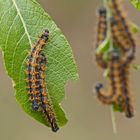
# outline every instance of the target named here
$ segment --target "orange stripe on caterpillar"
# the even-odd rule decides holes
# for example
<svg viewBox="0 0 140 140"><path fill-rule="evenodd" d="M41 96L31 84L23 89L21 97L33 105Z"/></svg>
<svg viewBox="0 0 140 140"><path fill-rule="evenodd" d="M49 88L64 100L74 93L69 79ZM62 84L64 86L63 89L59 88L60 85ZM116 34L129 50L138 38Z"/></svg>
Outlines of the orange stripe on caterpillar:
<svg viewBox="0 0 140 140"><path fill-rule="evenodd" d="M97 50L100 45L105 39L107 35L107 12L106 8L103 7L99 9L98 12L98 21L99 19L98 23L97 32L97 37L96 48ZM107 66L106 62L103 60L103 55L102 53L98 54L96 52L96 61L98 65L102 68L106 68Z"/></svg>

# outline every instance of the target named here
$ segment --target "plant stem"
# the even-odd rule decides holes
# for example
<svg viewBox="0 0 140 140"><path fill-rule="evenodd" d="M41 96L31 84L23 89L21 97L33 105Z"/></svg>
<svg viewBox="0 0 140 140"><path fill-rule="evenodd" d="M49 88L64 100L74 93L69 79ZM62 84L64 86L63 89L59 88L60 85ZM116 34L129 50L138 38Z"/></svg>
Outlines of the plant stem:
<svg viewBox="0 0 140 140"><path fill-rule="evenodd" d="M111 29L110 19L112 15L111 11L108 5L109 0L102 0L104 5L104 8L105 6L107 10L107 14L108 26L108 35L107 35L110 41L110 49L108 49L112 52L114 49L112 36ZM113 130L114 134L118 134L117 133L116 121L114 112L112 106L111 107L111 117Z"/></svg>
<svg viewBox="0 0 140 140"><path fill-rule="evenodd" d="M116 120L114 112L112 106L111 107L111 117L113 130L114 134L117 134L117 131Z"/></svg>

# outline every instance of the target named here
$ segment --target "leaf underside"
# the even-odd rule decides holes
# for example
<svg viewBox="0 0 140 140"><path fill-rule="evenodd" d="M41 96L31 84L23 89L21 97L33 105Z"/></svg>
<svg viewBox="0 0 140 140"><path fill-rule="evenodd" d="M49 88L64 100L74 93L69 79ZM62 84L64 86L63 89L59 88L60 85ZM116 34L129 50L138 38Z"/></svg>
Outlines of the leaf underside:
<svg viewBox="0 0 140 140"><path fill-rule="evenodd" d="M16 98L24 110L31 116L40 122L48 126L49 126L47 121L41 113L32 111L31 104L28 97L28 92L26 88L27 86L25 79L27 78L25 71L27 67L26 63L28 54L30 52L31 48L36 42L39 36L45 28L50 31L50 39L44 51L48 59L47 70L46 74L47 76L47 87L56 116L59 126L63 126L67 123L67 119L60 105L59 105L65 95L65 85L68 79L74 80L78 79L77 69L72 53L72 51L66 39L60 30L52 20L51 18L41 7L35 0L0 0L0 46L3 52L4 61L8 75L10 76L13 81L16 92Z"/></svg>

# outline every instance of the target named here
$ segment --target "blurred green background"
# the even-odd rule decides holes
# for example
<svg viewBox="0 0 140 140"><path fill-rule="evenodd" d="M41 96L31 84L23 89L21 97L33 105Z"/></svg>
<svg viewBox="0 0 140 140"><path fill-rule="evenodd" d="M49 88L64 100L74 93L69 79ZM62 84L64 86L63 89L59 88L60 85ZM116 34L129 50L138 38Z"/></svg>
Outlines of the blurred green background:
<svg viewBox="0 0 140 140"><path fill-rule="evenodd" d="M39 2L46 10L49 13L56 23L61 29L69 41L72 47L74 54L79 70L80 80L76 82L77 81L69 81L66 88L66 98L62 103L63 108L64 108L69 119L68 124L62 128L59 132L55 134L51 132L48 128L38 122L34 120L24 112L16 101L14 95L14 89L11 80L7 75L3 64L0 62L0 140L57 140L124 140L138 140L140 137L140 89L139 85L140 75L140 71L132 70L131 79L131 85L134 96L134 102L136 110L136 114L134 118L130 120L126 119L123 114L115 113L118 133L117 135L113 134L111 118L110 107L101 105L97 100L95 95L94 88L95 84L99 81L102 81L107 84L106 80L102 76L102 71L98 69L94 60L94 53L96 33L96 11L97 7L101 5L101 1L97 0L69 0L38 0ZM125 8L128 12L128 16L137 24L140 25L140 13L132 6L128 0L125 0ZM140 50L138 45L137 50L137 58L136 63L140 62ZM2 63L2 53L0 53L0 59Z"/></svg>

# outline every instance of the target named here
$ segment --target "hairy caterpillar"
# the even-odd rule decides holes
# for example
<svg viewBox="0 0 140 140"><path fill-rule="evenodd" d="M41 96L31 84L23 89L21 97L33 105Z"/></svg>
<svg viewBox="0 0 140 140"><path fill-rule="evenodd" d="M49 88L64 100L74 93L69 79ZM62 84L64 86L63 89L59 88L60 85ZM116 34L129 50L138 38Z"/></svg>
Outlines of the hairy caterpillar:
<svg viewBox="0 0 140 140"><path fill-rule="evenodd" d="M126 61L123 63L122 68L122 74L123 72L122 79L122 84L123 86L122 91L122 95L124 99L124 103L122 107L125 113L126 117L130 118L134 116L134 109L132 103L132 99L131 95L132 96L129 87L130 89L129 84L129 71L131 63L134 57L133 51L132 49L130 53L129 51L129 55L126 57L128 57Z"/></svg>
<svg viewBox="0 0 140 140"><path fill-rule="evenodd" d="M124 112L126 117L130 118L134 116L134 108L132 103L132 99L131 92L129 87L130 83L129 78L129 72L131 64L135 57L135 52L136 44L132 33L131 32L129 25L127 20L123 14L123 10L121 10L119 0L110 0L108 4L111 11L111 17L107 22L111 23L107 26L110 26L111 31L111 35L113 46L110 51L110 58L107 63L106 67L101 67L109 69L109 75L108 77L110 82L109 89L107 92L102 89L103 85L101 84L96 85L96 91L98 99L104 104L114 105L121 108L121 111ZM99 62L101 62L99 60L102 60L102 54L99 54L100 59L95 61L100 64ZM97 59L97 55L96 53L96 57Z"/></svg>
<svg viewBox="0 0 140 140"><path fill-rule="evenodd" d="M135 41L133 37L133 35L130 30L129 26L126 19L123 15L123 13L121 9L120 8L119 2L115 0L112 0L112 4L111 8L113 12L113 16L111 19L111 26L113 38L114 44L115 42L118 48L119 46L122 50L123 58L122 58L124 62L123 61L122 70L122 74L123 72L122 79L122 83L123 87L122 90L122 94L124 101L123 107L122 107L126 115L126 117L130 118L134 116L134 110L133 108L131 95L129 87L129 81L128 79L130 66L135 56L135 51L136 45Z"/></svg>
<svg viewBox="0 0 140 140"><path fill-rule="evenodd" d="M111 0L111 4L110 4L111 6L110 7L112 11L112 17L110 23L111 21L111 26L113 38L113 39L117 46L122 48L121 49L125 52L126 52L130 49L133 48L133 52L135 52L135 48L136 46L135 41L132 34L128 23L126 18L123 16L123 12L120 7L120 4L118 0L117 1L115 0Z"/></svg>
<svg viewBox="0 0 140 140"><path fill-rule="evenodd" d="M57 121L55 117L55 113L54 112L51 104L49 100L46 83L46 69L47 59L43 52L43 50L49 38L49 31L47 30L46 29L39 39L34 47L33 47L31 52L28 58L28 63L27 61L28 66L27 75L28 73L28 78L27 80L29 88L29 92L30 100L32 104L32 107L33 111L41 111L44 115L44 116L48 121L49 122L52 129L52 131L56 132L59 128L57 124Z"/></svg>
<svg viewBox="0 0 140 140"><path fill-rule="evenodd" d="M109 78L110 84L109 91L107 92L103 92L105 91L101 90L102 86L102 84L98 84L96 87L96 91L98 99L104 104L113 104L117 99L120 96L121 92L121 78L122 74L120 70L121 68L122 63L119 55L118 52L114 52L116 51L112 52L111 57L111 59L109 63Z"/></svg>
<svg viewBox="0 0 140 140"><path fill-rule="evenodd" d="M125 113L126 117L130 118L134 116L134 111L132 103L131 95L129 87L129 83L128 79L129 73L129 67L131 63L133 57L133 53L129 55L129 56L126 62L124 62L116 52L114 53L113 51L113 55L111 60L109 64L110 71L109 75L110 87L108 93L102 90L103 85L101 84L96 85L96 91L98 99L104 104L115 104L121 106L122 109Z"/></svg>
<svg viewBox="0 0 140 140"><path fill-rule="evenodd" d="M49 122L51 126L52 130L52 131L56 132L59 128L57 124L57 121L55 117L55 113L54 112L51 104L49 100L47 88L46 81L46 63L45 65L46 61L46 58L44 54L42 52L40 55L40 61L39 61L41 69L40 70L40 81L41 97L40 97L42 104L41 103L42 111L46 119L48 119Z"/></svg>
<svg viewBox="0 0 140 140"><path fill-rule="evenodd" d="M40 98L40 94L39 81L40 80L39 73L39 68L38 70L39 65L38 61L36 60L38 60L40 56L39 55L46 43L48 39L48 35L49 35L47 31L44 32L36 44L32 49L31 52L28 57L28 61L27 63L28 67L27 72L28 76L27 83L28 81L29 91L30 99L32 103L32 109L37 111L38 110L40 109L40 104L41 104L40 100L39 96ZM46 36L46 39L44 39L44 36Z"/></svg>
<svg viewBox="0 0 140 140"><path fill-rule="evenodd" d="M107 12L106 8L102 7L103 8L99 8L98 13L99 14L98 19L99 19L98 23L97 34L98 32L97 37L96 49L98 49L99 45L104 41L107 35ZM102 68L106 68L107 67L107 63L103 60L103 53L97 53L96 51L96 61L98 65Z"/></svg>

